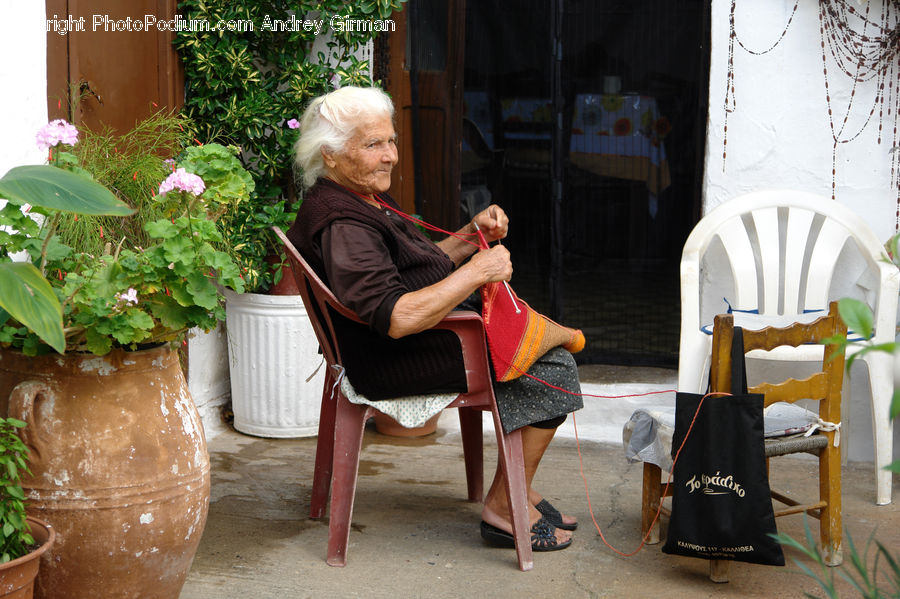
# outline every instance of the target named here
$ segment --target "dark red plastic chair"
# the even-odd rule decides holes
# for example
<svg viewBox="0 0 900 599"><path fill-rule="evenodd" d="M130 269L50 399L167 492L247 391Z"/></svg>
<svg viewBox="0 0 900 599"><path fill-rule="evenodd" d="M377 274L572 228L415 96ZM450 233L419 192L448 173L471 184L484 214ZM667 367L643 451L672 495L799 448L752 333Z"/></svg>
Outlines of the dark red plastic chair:
<svg viewBox="0 0 900 599"><path fill-rule="evenodd" d="M283 243L305 306L327 364L322 400L310 513L312 518L323 518L331 490L331 500L327 564L334 566L345 566L362 439L366 420L375 413L375 408L351 403L341 392L332 365L341 364L340 348L336 340L333 318L343 318L362 323L358 316L338 301L279 228L275 227L275 232ZM521 432L503 433L493 391L483 324L480 314L469 311L457 311L450 314L433 328L453 331L460 339L467 378L468 391L462 394L447 407L459 409L469 501L483 501L483 448L481 411L491 411L499 450L499 460L507 481L507 495L510 502L518 564L522 572L533 568Z"/></svg>

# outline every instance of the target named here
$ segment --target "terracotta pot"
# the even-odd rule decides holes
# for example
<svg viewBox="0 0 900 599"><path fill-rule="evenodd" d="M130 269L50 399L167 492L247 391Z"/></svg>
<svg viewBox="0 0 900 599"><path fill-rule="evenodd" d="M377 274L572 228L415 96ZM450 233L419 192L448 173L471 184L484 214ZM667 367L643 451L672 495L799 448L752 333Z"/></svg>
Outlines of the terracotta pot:
<svg viewBox="0 0 900 599"><path fill-rule="evenodd" d="M403 426L390 416L381 412L376 411L374 418L376 429L379 433L391 436L402 437L419 437L431 434L436 431L440 413L428 419L422 426L409 428Z"/></svg>
<svg viewBox="0 0 900 599"><path fill-rule="evenodd" d="M27 423L21 435L31 452L31 477L23 481L30 511L54 524L58 536L54 550L44 556L36 585L36 597L60 597L62 588L66 598L177 598L200 540L208 511L210 483L209 460L201 421L189 393L175 351L165 346L138 352L116 350L105 356L79 355L27 357L16 352L0 351L0 398L9 395L8 414Z"/></svg>
<svg viewBox="0 0 900 599"><path fill-rule="evenodd" d="M282 278L269 289L269 295L299 295L299 290L293 273L291 264L286 262L282 267ZM280 261L278 256L273 255L266 258L266 261L273 270L278 265Z"/></svg>
<svg viewBox="0 0 900 599"><path fill-rule="evenodd" d="M0 565L0 598L9 599L32 599L35 578L38 573L42 555L49 550L54 543L56 536L55 530L48 523L28 516L27 520L30 526L32 536L39 547L35 550L16 559Z"/></svg>

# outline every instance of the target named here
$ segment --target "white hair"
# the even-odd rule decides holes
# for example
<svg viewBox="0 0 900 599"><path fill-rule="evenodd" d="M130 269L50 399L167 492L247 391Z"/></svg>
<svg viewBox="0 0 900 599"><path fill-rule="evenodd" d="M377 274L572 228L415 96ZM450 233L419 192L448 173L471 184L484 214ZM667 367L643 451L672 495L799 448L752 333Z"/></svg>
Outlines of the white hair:
<svg viewBox="0 0 900 599"><path fill-rule="evenodd" d="M388 95L379 88L371 87L366 88L346 86L313 99L302 116L300 126L300 136L294 147L296 165L301 169L303 188L310 188L323 173L325 167L321 151L323 149L331 153L341 153L356 130L367 119L386 117L392 118L394 113L393 103Z"/></svg>

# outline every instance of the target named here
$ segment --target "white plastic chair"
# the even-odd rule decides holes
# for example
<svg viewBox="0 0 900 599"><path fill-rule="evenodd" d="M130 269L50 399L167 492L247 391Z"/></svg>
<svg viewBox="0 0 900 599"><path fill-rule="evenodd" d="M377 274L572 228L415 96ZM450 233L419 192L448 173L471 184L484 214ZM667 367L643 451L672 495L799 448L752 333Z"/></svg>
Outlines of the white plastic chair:
<svg viewBox="0 0 900 599"><path fill-rule="evenodd" d="M888 261L882 243L860 217L850 209L826 197L798 191L778 190L756 192L740 196L715 208L696 225L685 244L681 264L681 294L682 310L678 390L699 393L705 388L711 349L711 324L715 315L734 308L736 324L750 329L816 318L826 312L830 301L850 296L865 301L875 311L875 343L893 342L895 338L900 272ZM888 353L872 352L860 357L867 365L872 395L872 414L876 472L876 504L891 503L891 473L882 470L892 459L893 433L888 413L893 390L893 358ZM821 361L823 346L810 345L796 348L781 347L769 352L750 352L747 358L783 361ZM851 344L848 355L856 352Z"/></svg>

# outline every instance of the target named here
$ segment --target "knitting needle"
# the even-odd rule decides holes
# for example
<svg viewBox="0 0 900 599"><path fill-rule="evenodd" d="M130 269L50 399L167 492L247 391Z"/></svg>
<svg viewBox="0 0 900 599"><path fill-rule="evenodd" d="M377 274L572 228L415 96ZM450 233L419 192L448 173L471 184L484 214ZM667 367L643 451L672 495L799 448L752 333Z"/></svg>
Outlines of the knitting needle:
<svg viewBox="0 0 900 599"><path fill-rule="evenodd" d="M510 287L506 281L502 281L503 284L512 302L517 314L521 313ZM474 227L480 238L486 247L487 243L477 224L473 219L472 223Z"/></svg>

